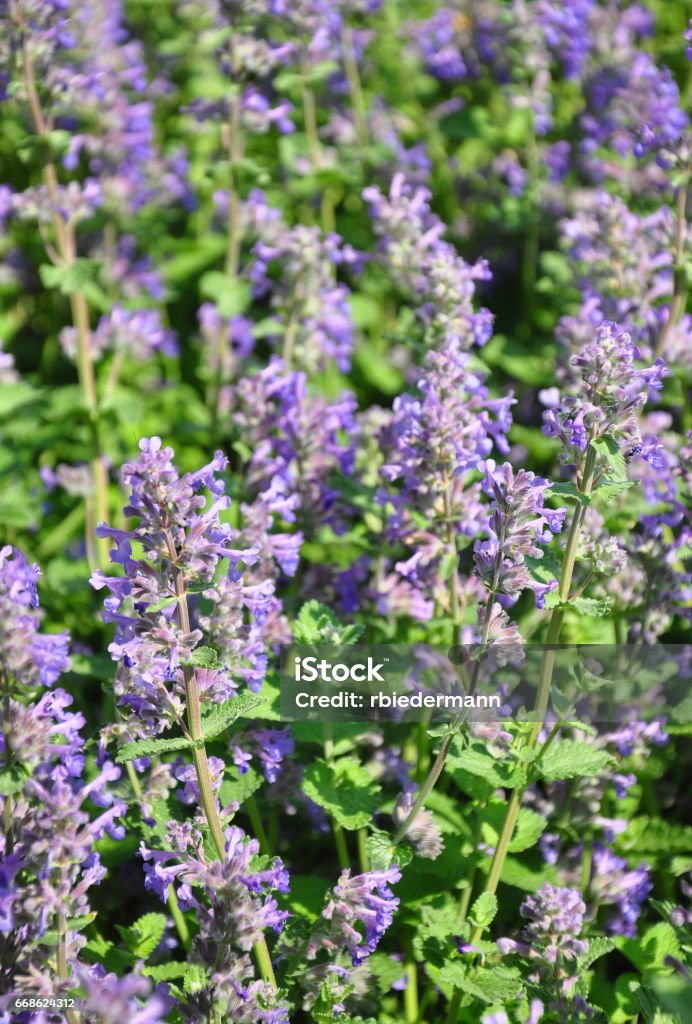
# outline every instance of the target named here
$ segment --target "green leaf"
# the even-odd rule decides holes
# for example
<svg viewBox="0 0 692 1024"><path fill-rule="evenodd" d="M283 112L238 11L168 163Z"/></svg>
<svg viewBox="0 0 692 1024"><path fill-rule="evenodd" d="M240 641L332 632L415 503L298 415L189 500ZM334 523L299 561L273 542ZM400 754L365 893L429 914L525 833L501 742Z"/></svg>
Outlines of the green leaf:
<svg viewBox="0 0 692 1024"><path fill-rule="evenodd" d="M331 609L315 600L311 600L304 604L301 608L294 626L294 637L296 643L305 645L354 643L362 633L364 627L357 624L343 625Z"/></svg>
<svg viewBox="0 0 692 1024"><path fill-rule="evenodd" d="M0 770L0 795L5 796L10 796L21 791L28 777L25 771L19 766Z"/></svg>
<svg viewBox="0 0 692 1024"><path fill-rule="evenodd" d="M207 271L200 279L199 286L201 295L213 301L221 315L227 317L246 312L250 303L250 286L248 281L233 279L221 271Z"/></svg>
<svg viewBox="0 0 692 1024"><path fill-rule="evenodd" d="M618 852L642 854L661 854L667 858L675 854L687 855L692 848L692 827L647 816L638 816L629 819L627 830L617 837L616 845Z"/></svg>
<svg viewBox="0 0 692 1024"><path fill-rule="evenodd" d="M594 618L601 618L607 616L610 610L610 598L598 599L579 597L570 602L570 606L576 609L582 615Z"/></svg>
<svg viewBox="0 0 692 1024"><path fill-rule="evenodd" d="M322 760L316 761L306 770L303 781L303 792L316 803L323 808L344 828L353 830L364 827L370 823L377 807L377 795L381 787L374 782L369 772L356 759L344 758L331 765Z"/></svg>
<svg viewBox="0 0 692 1024"><path fill-rule="evenodd" d="M611 762L612 758L604 751L596 749L587 742L571 740L563 740L555 742L550 746L537 766L543 778L549 781L595 775Z"/></svg>
<svg viewBox="0 0 692 1024"><path fill-rule="evenodd" d="M611 470L616 481L620 481L626 479L626 462L619 445L613 437L606 435L602 437L594 439L590 442L591 446Z"/></svg>
<svg viewBox="0 0 692 1024"><path fill-rule="evenodd" d="M164 752L171 752L191 748L192 742L183 736L177 738L165 739L147 739L126 743L118 752L115 759L117 764L123 764L139 758L155 755Z"/></svg>
<svg viewBox="0 0 692 1024"><path fill-rule="evenodd" d="M249 692L235 697L219 705L215 705L202 718L202 729L205 740L211 740L226 730L240 717L262 704L265 700L260 696Z"/></svg>
<svg viewBox="0 0 692 1024"><path fill-rule="evenodd" d="M611 938L601 937L597 937L589 940L588 951L578 959L578 967L579 973L585 971L598 959L612 951L615 947L615 943Z"/></svg>
<svg viewBox="0 0 692 1024"><path fill-rule="evenodd" d="M257 790L261 787L264 781L263 776L250 766L241 776L236 768L230 769L236 773L237 778L225 778L220 789L220 797L222 806L226 806L233 801L241 805Z"/></svg>
<svg viewBox="0 0 692 1024"><path fill-rule="evenodd" d="M633 482L626 480L606 480L598 485L595 489L595 492L606 501L609 501L633 486Z"/></svg>
<svg viewBox="0 0 692 1024"><path fill-rule="evenodd" d="M216 650L209 646L202 646L195 649L192 653L189 659L185 660L182 664L209 669L218 669L222 667L222 662Z"/></svg>
<svg viewBox="0 0 692 1024"><path fill-rule="evenodd" d="M475 925L486 927L494 920L498 910L498 903L497 898L494 893L484 892L474 902L470 912L470 918Z"/></svg>
<svg viewBox="0 0 692 1024"><path fill-rule="evenodd" d="M489 1004L499 1003L518 998L521 987L521 979L518 969L502 967L488 968L463 964L458 961L452 961L443 967L439 976L441 982L459 988L464 992Z"/></svg>
<svg viewBox="0 0 692 1024"><path fill-rule="evenodd" d="M159 944L166 928L167 919L164 914L156 913L149 913L144 915L127 928L116 924L116 927L128 950L137 959L147 959Z"/></svg>
<svg viewBox="0 0 692 1024"><path fill-rule="evenodd" d="M291 875L290 894L286 898L286 904L291 912L314 922L320 915L325 904L326 896L331 884L329 879L318 875Z"/></svg>
<svg viewBox="0 0 692 1024"><path fill-rule="evenodd" d="M554 868L543 864L535 870L522 861L514 857L508 856L505 861L502 871L501 880L504 884L512 886L526 892L535 892L547 881L557 883L558 879Z"/></svg>
<svg viewBox="0 0 692 1024"><path fill-rule="evenodd" d="M547 823L545 817L528 808L521 808L515 826L509 848L509 852L521 852L534 846L545 829ZM492 801L482 813L481 829L484 841L491 846L496 846L506 815L506 802Z"/></svg>
<svg viewBox="0 0 692 1024"><path fill-rule="evenodd" d="M175 596L162 598L151 605L147 606L146 611L147 614L154 614L168 607L177 602L178 598Z"/></svg>
<svg viewBox="0 0 692 1024"><path fill-rule="evenodd" d="M141 973L156 982L166 982L180 979L186 982L192 980L199 983L202 988L207 981L205 969L199 964L174 961L162 964L143 966ZM186 987L185 991L192 991Z"/></svg>
<svg viewBox="0 0 692 1024"><path fill-rule="evenodd" d="M78 258L67 265L63 264L56 266L45 264L39 267L39 274L44 285L48 288L56 287L64 295L72 295L78 291L83 290L85 286L94 285L99 268L99 263L95 260L84 258Z"/></svg>
<svg viewBox="0 0 692 1024"><path fill-rule="evenodd" d="M587 506L591 504L591 500L589 496L580 491L572 481L565 481L563 482L557 482L551 485L550 490L545 493L549 494L572 498L581 504Z"/></svg>
<svg viewBox="0 0 692 1024"><path fill-rule="evenodd" d="M366 849L371 866L373 870L387 870L393 862L395 849L392 844L392 838L389 834L379 830L376 830L366 838Z"/></svg>
<svg viewBox="0 0 692 1024"><path fill-rule="evenodd" d="M23 406L36 401L40 396L40 392L29 384L21 380L10 384L4 384L0 386L0 418L4 418L12 415Z"/></svg>
<svg viewBox="0 0 692 1024"><path fill-rule="evenodd" d="M659 922L647 930L641 938L636 939L620 936L614 938L614 945L642 972L663 968L665 959L669 956L680 958L682 953L679 941L675 930L669 922Z"/></svg>

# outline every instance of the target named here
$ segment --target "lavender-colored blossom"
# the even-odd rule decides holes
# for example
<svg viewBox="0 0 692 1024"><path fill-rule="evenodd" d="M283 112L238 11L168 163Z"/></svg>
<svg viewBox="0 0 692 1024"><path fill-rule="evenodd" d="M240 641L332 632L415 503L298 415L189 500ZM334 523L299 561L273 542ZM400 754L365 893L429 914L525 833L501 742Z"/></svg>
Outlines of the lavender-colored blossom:
<svg viewBox="0 0 692 1024"><path fill-rule="evenodd" d="M434 860L439 856L445 846L440 829L432 813L428 810L422 809L406 833L406 839L414 848L418 856L427 859ZM406 820L413 806L415 798L414 788L410 787L398 796L394 807L393 818L396 825L401 826Z"/></svg>
<svg viewBox="0 0 692 1024"><path fill-rule="evenodd" d="M42 573L37 565L30 565L25 556L17 549L7 545L0 550L0 661L4 674L31 692L43 686L51 686L69 666L68 648L69 636L67 632L51 634L40 632L40 626L42 615L38 607L37 581Z"/></svg>
<svg viewBox="0 0 692 1024"><path fill-rule="evenodd" d="M483 490L491 499L491 513L487 527L488 539L475 542L474 555L476 571L491 595L502 594L514 599L525 589L533 590L538 608L544 606L546 594L557 587L557 579L544 584L532 577L526 563L526 558L540 559L544 556L541 546L549 542L554 534L562 529L567 509L566 505L556 510L545 507L544 496L551 483L522 468L515 473L509 463L497 468L492 460L487 461Z"/></svg>
<svg viewBox="0 0 692 1024"><path fill-rule="evenodd" d="M268 300L272 313L264 331L267 337L282 344L282 351L287 364L312 372L325 368L332 359L343 372L349 371L354 338L354 328L350 309L348 288L335 280L336 267L358 267L359 256L334 233L323 235L319 228L300 225L290 228L280 219L268 220L253 250L249 273L255 297Z"/></svg>
<svg viewBox="0 0 692 1024"><path fill-rule="evenodd" d="M288 873L278 858L268 865L255 866L260 844L254 839L248 840L240 828L228 827L225 831L225 846L223 860L208 861L200 833L195 829L183 829L172 821L168 835L174 850L152 850L142 844L140 852L145 864L145 886L165 901L170 885L175 887L181 909L194 911L199 928L189 955L191 962L199 964L210 970L207 984L201 994L191 996L183 1012L193 1017L199 1003L220 1011L232 1007L234 1020L272 1024L287 1021L283 1004L275 1005L275 996L265 984L255 981L251 964L244 955L262 938L265 928L280 932L289 914L279 908L272 891L288 892ZM267 1015L258 1012L263 1005Z"/></svg>
<svg viewBox="0 0 692 1024"><path fill-rule="evenodd" d="M446 226L430 211L430 191L423 187L412 188L400 173L393 178L387 197L375 186L368 187L363 194L369 208L375 231L380 240L382 260L395 285L416 303L416 310L433 342L455 335L463 349L484 345L492 334L492 317L488 310L475 311L472 305L477 282L489 280L490 274L487 264L483 259L470 266L459 256L452 244L442 239Z"/></svg>
<svg viewBox="0 0 692 1024"><path fill-rule="evenodd" d="M399 903L390 886L400 880L401 872L397 866L384 870L375 870L351 877L350 868L343 871L338 882L332 891L320 918L316 923L308 943L307 959L314 959L320 950L325 950L331 956L342 950L348 951L355 967L362 963L377 947L384 934L391 925Z"/></svg>
<svg viewBox="0 0 692 1024"><path fill-rule="evenodd" d="M326 522L341 529L335 504L337 493L327 480L334 473L351 474L354 465L355 399L349 392L333 403L310 393L305 374L287 370L280 359L272 358L266 368L253 376L241 379L234 390L233 414L234 424L250 454L247 479L251 493L268 489L274 506L284 520L293 522L297 517L301 526Z"/></svg>
<svg viewBox="0 0 692 1024"><path fill-rule="evenodd" d="M640 456L655 465L661 461L656 438L644 443L639 433L639 414L651 390L660 390L667 371L662 360L658 359L651 367L641 369L637 367L639 351L629 335L612 322L605 322L595 330L595 337L572 356L569 362L577 379L573 394L564 396L559 405L544 412L544 434L560 438L565 449L564 459L575 461L586 448L591 440L606 436L616 441L626 460Z"/></svg>
<svg viewBox="0 0 692 1024"><path fill-rule="evenodd" d="M599 843L593 845L592 871L589 886L589 895L601 905L613 906L614 910L607 920L608 933L630 936L636 935L636 924L641 912L641 906L653 887L648 866L644 862L636 868L630 868L626 860Z"/></svg>
<svg viewBox="0 0 692 1024"><path fill-rule="evenodd" d="M112 562L123 567L124 576L107 577L97 570L90 581L97 590L107 586L112 596L105 600L104 621L116 623L116 635L108 650L120 666L115 687L120 706L131 709L133 725L146 733L162 731L181 717L185 708L183 666L202 639L201 631L192 627L188 619L186 595L190 588L210 587L220 560L227 561L229 579L241 579L239 564L251 564L257 560L257 550L239 550L233 529L219 518L231 501L223 494L224 484L217 474L225 468L227 459L218 451L211 463L197 471L180 476L172 461L174 453L157 437L140 441L140 458L123 466L122 480L132 491L124 513L138 520L132 530L112 529L101 523L97 533L113 539ZM229 686L221 675L210 680L205 677L204 699L211 702L228 696ZM133 542L142 545L145 557L133 558ZM207 490L214 498L205 512ZM181 598L185 603L185 616L181 610Z"/></svg>
<svg viewBox="0 0 692 1024"><path fill-rule="evenodd" d="M96 359L108 351L122 354L141 361L148 360L156 351L171 357L177 355L178 349L175 334L163 326L159 311L151 309L128 310L116 304L111 311L100 319L90 338L91 353ZM74 360L77 356L77 329L67 327L60 332L60 339L63 350L68 357Z"/></svg>
<svg viewBox="0 0 692 1024"><path fill-rule="evenodd" d="M245 774L254 757L256 757L262 772L269 783L275 783L281 774L283 763L294 751L294 742L287 727L279 729L255 729L235 735L232 742L233 759L238 769L240 775Z"/></svg>

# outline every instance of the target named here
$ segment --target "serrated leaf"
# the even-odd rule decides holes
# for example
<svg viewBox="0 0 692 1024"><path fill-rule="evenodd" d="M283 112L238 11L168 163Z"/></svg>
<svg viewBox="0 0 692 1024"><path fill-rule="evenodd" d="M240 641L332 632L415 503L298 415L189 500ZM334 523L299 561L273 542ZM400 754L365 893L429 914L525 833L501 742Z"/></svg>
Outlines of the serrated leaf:
<svg viewBox="0 0 692 1024"><path fill-rule="evenodd" d="M534 846L546 828L547 823L545 817L529 808L521 808L515 826L509 846L509 853L521 852ZM482 813L481 831L485 842L489 845L494 847L497 843L506 815L506 803L495 801L488 805Z"/></svg>
<svg viewBox="0 0 692 1024"><path fill-rule="evenodd" d="M610 610L610 601L608 598L598 599L579 597L570 602L570 606L580 613L579 614L594 618L600 618L606 616Z"/></svg>
<svg viewBox="0 0 692 1024"><path fill-rule="evenodd" d="M160 942L166 927L167 919L164 914L156 913L148 913L141 917L128 927L116 925L118 931L129 952L137 959L146 960L156 948Z"/></svg>
<svg viewBox="0 0 692 1024"><path fill-rule="evenodd" d="M596 494L607 502L633 486L633 482L626 480L605 480L594 489Z"/></svg>
<svg viewBox="0 0 692 1024"><path fill-rule="evenodd" d="M303 791L306 795L330 814L338 824L347 829L356 829L364 827L370 823L377 808L377 794L381 787L375 783L369 772L354 759L344 758L331 765L322 760L317 760L306 770L303 780Z"/></svg>
<svg viewBox="0 0 692 1024"><path fill-rule="evenodd" d="M592 447L603 460L610 469L614 478L618 482L626 478L626 462L619 445L615 439L607 435L590 441Z"/></svg>
<svg viewBox="0 0 692 1024"><path fill-rule="evenodd" d="M192 653L189 659L185 660L183 664L209 669L217 669L222 666L222 662L217 652L214 648L207 646L202 646L195 649Z"/></svg>
<svg viewBox="0 0 692 1024"><path fill-rule="evenodd" d="M597 937L589 940L589 947L587 952L578 959L578 968L580 973L586 970L598 959L612 951L615 947L615 943L611 938L601 937Z"/></svg>
<svg viewBox="0 0 692 1024"><path fill-rule="evenodd" d="M494 893L484 892L475 900L470 912L470 919L477 925L485 927L492 923L498 911L498 903L497 898Z"/></svg>
<svg viewBox="0 0 692 1024"><path fill-rule="evenodd" d="M145 739L126 743L118 752L115 759L117 764L124 764L139 758L191 748L192 742L185 737L167 739Z"/></svg>
<svg viewBox="0 0 692 1024"><path fill-rule="evenodd" d="M369 835L366 840L366 849L371 866L373 870L387 870L392 864L394 857L394 848L392 844L392 837L388 834L378 830Z"/></svg>
<svg viewBox="0 0 692 1024"><path fill-rule="evenodd" d="M262 704L264 700L261 696L250 693L243 693L219 705L215 705L202 717L202 729L205 740L210 740L221 734L240 717Z"/></svg>
<svg viewBox="0 0 692 1024"><path fill-rule="evenodd" d="M264 781L263 776L252 767L248 768L241 776L236 768L232 769L237 777L224 779L220 791L220 799L223 807L234 801L241 805L257 790L261 787Z"/></svg>
<svg viewBox="0 0 692 1024"><path fill-rule="evenodd" d="M642 854L661 854L668 858L674 853L687 855L692 848L692 827L647 816L638 816L630 819L626 830L616 839L616 847L619 852Z"/></svg>
<svg viewBox="0 0 692 1024"><path fill-rule="evenodd" d="M521 977L517 969L503 967L489 968L465 965L458 961L452 961L443 967L439 974L440 982L454 986L486 1003L499 1003L517 998L521 988Z"/></svg>
<svg viewBox="0 0 692 1024"><path fill-rule="evenodd" d="M347 626L341 623L333 611L328 607L315 600L310 600L303 605L294 624L294 638L296 643L310 645L322 643L336 645L356 642L362 633L364 627L354 623Z"/></svg>
<svg viewBox="0 0 692 1024"><path fill-rule="evenodd" d="M591 504L591 500L589 496L580 491L574 483L570 481L552 483L550 489L545 493L564 497L573 498L582 505L587 506Z"/></svg>
<svg viewBox="0 0 692 1024"><path fill-rule="evenodd" d="M540 773L546 780L551 781L598 774L612 759L606 752L595 748L587 742L571 740L563 740L555 742L550 746L537 766Z"/></svg>

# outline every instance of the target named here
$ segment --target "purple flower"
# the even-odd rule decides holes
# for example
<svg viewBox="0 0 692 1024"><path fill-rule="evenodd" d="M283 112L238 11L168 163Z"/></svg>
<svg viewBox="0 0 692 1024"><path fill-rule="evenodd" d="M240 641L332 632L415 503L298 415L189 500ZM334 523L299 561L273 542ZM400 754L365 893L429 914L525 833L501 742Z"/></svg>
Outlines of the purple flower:
<svg viewBox="0 0 692 1024"><path fill-rule="evenodd" d="M430 192L424 187L412 188L401 174L395 174L387 197L375 186L367 187L362 194L368 205L374 228L380 240L382 260L393 281L415 304L417 313L432 341L437 342L451 336L456 336L462 349L485 345L492 333L492 317L488 310L474 311L473 302L477 281L487 281L491 276L486 262L482 260L473 265L466 264L450 243L442 239L446 226L430 211Z"/></svg>
<svg viewBox="0 0 692 1024"><path fill-rule="evenodd" d="M372 871L352 877L349 868L343 871L309 939L307 954L308 959L314 959L320 950L326 950L331 956L341 950L348 951L355 968L364 961L377 947L386 930L390 927L399 904L390 887L400 879L401 873L398 867L394 866L386 870ZM358 929L358 925L362 926L363 932Z"/></svg>
<svg viewBox="0 0 692 1024"><path fill-rule="evenodd" d="M3 650L0 658L5 671L15 682L34 692L40 687L53 685L60 675L69 668L69 636L67 632L52 634L40 632L42 614L39 609L37 583L41 573L37 564L30 565L24 555L17 549L7 545L0 550L0 642Z"/></svg>
<svg viewBox="0 0 692 1024"><path fill-rule="evenodd" d="M228 462L220 451L200 470L180 476L172 461L173 449L163 447L159 437L142 439L139 459L122 467L122 480L132 491L124 513L138 521L131 530L118 530L99 524L97 535L112 537L116 545L111 554L112 561L123 566L124 577L106 577L94 572L91 582L96 589L106 586L113 596L105 600L104 621L116 623L116 636L109 649L113 658L122 664L115 686L120 705L132 710L131 728L137 733L160 732L182 717L185 705L185 691L182 667L202 640L202 632L190 626L187 591L209 588L220 560L228 562L228 580L241 581L239 564L251 565L257 561L257 549L238 549L236 534L219 516L229 505L219 474ZM202 700L218 702L233 693L235 686L218 671L213 674L203 671L198 682ZM133 558L133 544L141 544L145 557ZM243 589L241 584L233 592L242 605ZM208 507L203 491L209 491L213 499ZM242 612L235 625L242 627Z"/></svg>
<svg viewBox="0 0 692 1024"><path fill-rule="evenodd" d="M573 387L574 393L563 396L560 407L548 409L543 415L545 435L558 437L565 447L564 459L576 460L591 440L607 436L616 441L626 460L639 455L654 464L659 457L656 445L642 446L639 430L639 414L651 391L660 390L667 371L662 360L658 359L652 366L641 370L637 366L639 351L627 333L619 330L617 324L605 321L596 331L594 340L587 343L571 357L570 364L577 379Z"/></svg>
<svg viewBox="0 0 692 1024"><path fill-rule="evenodd" d="M509 462L498 468L491 459L487 461L483 490L492 500L487 530L489 539L475 542L474 557L477 574L492 595L503 594L514 599L525 589L533 589L538 607L543 607L546 594L557 587L557 579L543 584L532 577L526 565L526 557L537 559L544 557L541 546L550 541L553 533L561 531L567 510L566 505L555 510L544 507L544 493L551 487L550 482L520 468L515 474Z"/></svg>
<svg viewBox="0 0 692 1024"><path fill-rule="evenodd" d="M592 871L589 886L589 894L600 905L612 906L614 909L607 922L608 933L630 936L636 936L636 923L641 912L641 906L653 888L648 865L641 863L637 868L631 869L624 858L615 855L611 850L599 843L594 843L593 850Z"/></svg>

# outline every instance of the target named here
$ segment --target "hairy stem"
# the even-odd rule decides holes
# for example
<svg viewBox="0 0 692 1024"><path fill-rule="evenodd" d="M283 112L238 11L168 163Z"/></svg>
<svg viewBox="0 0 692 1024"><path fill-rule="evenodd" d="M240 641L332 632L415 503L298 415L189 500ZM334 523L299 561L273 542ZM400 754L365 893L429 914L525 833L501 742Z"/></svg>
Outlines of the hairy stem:
<svg viewBox="0 0 692 1024"><path fill-rule="evenodd" d="M564 617L564 608L557 606L552 613L546 638L546 645L541 665L535 708L537 717L528 740L528 750L534 750L538 742L548 704L556 653L555 647L559 641ZM495 893L498 886L521 806L526 785L513 790L508 806L504 822L492 860L484 892ZM577 503L573 515L560 577L559 594L561 601L567 601L569 597L578 546L580 531L584 515L584 505ZM596 457L594 448L588 444L584 467L578 486L581 493L588 496L592 490ZM485 928L479 925L472 935L471 942L475 943L481 938ZM556 734L555 729L540 751L541 757Z"/></svg>
<svg viewBox="0 0 692 1024"><path fill-rule="evenodd" d="M77 365L79 381L88 412L92 446L91 472L94 490L97 521L108 521L108 480L101 449L99 425L99 405L91 349L91 339L88 304L82 291L76 289L70 296L70 306L77 339ZM43 178L52 207L52 218L57 245L57 253L65 269L73 265L77 257L76 241L73 226L69 220L60 210L57 172L53 162L47 157L43 165ZM43 114L36 84L34 70L26 41L22 49L22 63L30 110L37 135L48 144L49 126ZM97 539L97 547L100 564L108 564L109 543L107 538Z"/></svg>
<svg viewBox="0 0 692 1024"><path fill-rule="evenodd" d="M11 727L10 682L8 673L2 668L1 673L3 693L3 737L4 743L2 764L5 770L9 769L12 760L11 739ZM9 856L12 852L14 846L13 827L13 807L11 794L6 793L3 798L3 827L5 839L5 848L4 853Z"/></svg>
<svg viewBox="0 0 692 1024"><path fill-rule="evenodd" d="M183 668L186 698L188 732L193 742L192 754L200 796L200 802L207 822L218 859L223 862L225 858L225 840L217 803L213 790L204 740L201 717L201 710L194 667L186 664ZM171 562L178 605L179 624L184 633L191 632L187 592L184 574L177 563L177 553L172 535L167 532L166 541ZM276 981L266 940L262 938L253 947L260 975L265 982L276 988Z"/></svg>
<svg viewBox="0 0 692 1024"><path fill-rule="evenodd" d="M341 34L344 69L348 85L355 121L358 141L361 147L365 147L369 142L366 105L355 52L353 32L352 27L343 21Z"/></svg>
<svg viewBox="0 0 692 1024"><path fill-rule="evenodd" d="M342 870L350 868L350 858L343 828L330 814L330 820L336 848L339 864ZM324 753L326 763L331 766L333 763L334 756L333 752L334 748L331 722L325 719L324 726Z"/></svg>
<svg viewBox="0 0 692 1024"><path fill-rule="evenodd" d="M686 235L686 217L687 195L689 184L689 179L685 178L678 187L676 197L676 222L673 255L674 281L672 298L668 317L659 335L655 355L660 356L663 352L670 332L677 324L686 307L687 293L687 273L683 263L685 253Z"/></svg>

